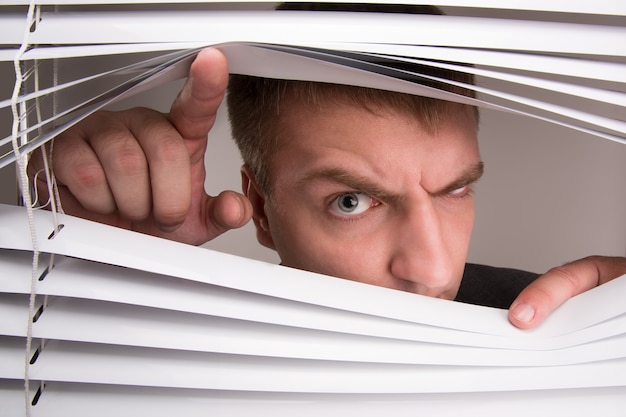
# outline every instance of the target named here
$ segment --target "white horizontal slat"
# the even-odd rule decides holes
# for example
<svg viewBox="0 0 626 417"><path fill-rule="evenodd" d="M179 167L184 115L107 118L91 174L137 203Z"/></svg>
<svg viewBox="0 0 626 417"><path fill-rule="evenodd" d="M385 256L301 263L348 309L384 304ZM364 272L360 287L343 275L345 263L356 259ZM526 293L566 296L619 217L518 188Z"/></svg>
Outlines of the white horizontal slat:
<svg viewBox="0 0 626 417"><path fill-rule="evenodd" d="M179 43L167 42L157 43L124 44L90 45L53 46L47 45L34 46L26 51L21 56L21 61L61 59L128 54L134 54L148 52L161 52L196 49L208 46L206 42L185 42ZM0 62L13 61L19 49L4 48L6 49L0 49Z"/></svg>
<svg viewBox="0 0 626 417"><path fill-rule="evenodd" d="M505 414L511 417L524 417L531 415L565 414L569 417L587 417L591 415L601 415L605 417L621 417L626 401L626 387L594 388L563 390L473 393L411 394L306 394L172 389L47 382L37 405L31 408L31 416L39 417L97 417L149 415L153 417L170 417L174 415L194 416L236 417L266 415L277 417L336 415L371 417L385 415L414 417L417 409L422 414L444 417L456 417L460 414L488 417L499 417ZM15 380L0 380L0 402L8 416L22 415L24 407L23 382Z"/></svg>
<svg viewBox="0 0 626 417"><path fill-rule="evenodd" d="M431 47L415 45L407 45L336 42L290 42L288 45L354 52L368 53L402 57L412 57L495 67L600 80L618 83L626 83L626 64L617 62L532 54L520 52L489 51L472 49ZM206 42L196 42L174 43L154 43L75 46L35 47L25 52L22 60L64 58L173 50L194 49L206 46ZM13 60L16 50L0 50L0 60Z"/></svg>
<svg viewBox="0 0 626 417"><path fill-rule="evenodd" d="M25 403L24 382L20 380L16 380L0 379L0 404L2 404L2 411L0 411L0 415L13 416L25 415Z"/></svg>
<svg viewBox="0 0 626 417"><path fill-rule="evenodd" d="M34 364L30 365L30 379L36 380L208 389L296 392L356 393L417 393L507 391L538 389L558 389L618 386L626 386L626 358L592 363L557 367L490 367L387 364L290 359L155 349L53 341L48 341ZM19 351L16 355L23 353L23 346L16 345L7 349ZM4 354L6 349L2 346L0 353Z"/></svg>
<svg viewBox="0 0 626 417"><path fill-rule="evenodd" d="M25 338L0 336L0 379L23 379L25 374L25 368L26 358L25 351L26 343Z"/></svg>
<svg viewBox="0 0 626 417"><path fill-rule="evenodd" d="M3 49L0 49L0 62L13 62L13 61L17 54L18 50L17 48L13 49L7 48Z"/></svg>
<svg viewBox="0 0 626 417"><path fill-rule="evenodd" d="M70 12L44 13L36 31L30 35L30 44L95 44L161 42L189 42L202 41L211 44L239 41L283 44L287 33L290 41L360 42L394 44L413 44L455 47L616 56L626 56L626 44L615 39L626 39L626 28L617 26L592 25L447 16L320 12L306 13L282 11L162 11L74 13ZM22 42L21 33L4 33L0 38L0 43L13 44ZM440 30L446 26L451 30Z"/></svg>
<svg viewBox="0 0 626 417"><path fill-rule="evenodd" d="M195 416L235 417L269 415L276 417L318 417L322 415L339 415L369 417L388 415L400 417L414 417L417 409L421 414L443 417L456 417L460 415L475 415L485 417L498 417L505 415L512 417L540 416L564 414L570 417L587 417L591 415L600 415L604 417L621 417L626 401L626 387L619 387L540 391L424 394L409 395L405 394L306 394L172 389L47 382L38 404L31 409L31 416L37 417L97 417L149 415L153 417L170 417L176 415ZM20 381L0 381L0 401L10 416L20 415L23 408L23 394Z"/></svg>
<svg viewBox="0 0 626 417"><path fill-rule="evenodd" d="M0 14L0 27L2 27L2 31L0 31L0 44L4 47L10 45L18 47L23 42L24 34L27 22L26 17L26 13L18 13L4 12Z"/></svg>
<svg viewBox="0 0 626 417"><path fill-rule="evenodd" d="M622 358L626 349L626 334L566 349L543 351L527 351L511 349L480 348L362 336L237 320L156 309L67 298L52 298L33 327L32 337L50 340L61 340L158 348L287 358L427 365L492 366L557 366ZM0 294L0 311L3 317L21 324L28 311L28 296L8 296ZM25 325L16 329L14 323L0 324L0 334L26 337Z"/></svg>
<svg viewBox="0 0 626 417"><path fill-rule="evenodd" d="M548 2L541 0L527 0L523 2L515 0L440 0L431 2L429 4L440 6L475 8L487 8L534 11L618 15L626 15L626 5L618 0L597 0L592 3L581 0L552 0ZM138 4L175 4L179 2L172 0L38 0L36 4L47 5L65 5ZM250 4L259 3L272 3L265 0L186 0L185 3L216 3L229 4L246 3ZM29 0L4 0L4 4L15 5L29 5ZM384 3L398 4L398 0L371 0L370 3ZM402 4L423 4L423 2L411 1L403 1ZM361 0L348 0L343 3L361 3ZM330 2L336 2L333 0L323 0L319 3Z"/></svg>
<svg viewBox="0 0 626 417"><path fill-rule="evenodd" d="M8 250L2 249L0 252L0 259L2 274L2 279L0 279L0 292L30 294L33 255L32 252L17 250ZM43 259L49 257L45 254L41 254L38 266L39 276L43 273L47 266Z"/></svg>

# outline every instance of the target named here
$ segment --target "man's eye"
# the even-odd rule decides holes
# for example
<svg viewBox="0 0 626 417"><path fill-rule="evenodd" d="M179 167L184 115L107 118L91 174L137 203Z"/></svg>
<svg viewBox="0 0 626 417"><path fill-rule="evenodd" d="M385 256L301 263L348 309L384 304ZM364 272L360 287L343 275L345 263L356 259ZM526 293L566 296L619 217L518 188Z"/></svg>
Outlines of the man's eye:
<svg viewBox="0 0 626 417"><path fill-rule="evenodd" d="M472 190L472 188L471 184L469 184L454 190L448 193L449 196L454 197L462 197L466 196L470 194Z"/></svg>
<svg viewBox="0 0 626 417"><path fill-rule="evenodd" d="M352 192L348 193L344 193L335 198L331 203L330 207L335 212L342 215L356 215L362 213L374 205L374 199L373 199L365 194L356 192Z"/></svg>

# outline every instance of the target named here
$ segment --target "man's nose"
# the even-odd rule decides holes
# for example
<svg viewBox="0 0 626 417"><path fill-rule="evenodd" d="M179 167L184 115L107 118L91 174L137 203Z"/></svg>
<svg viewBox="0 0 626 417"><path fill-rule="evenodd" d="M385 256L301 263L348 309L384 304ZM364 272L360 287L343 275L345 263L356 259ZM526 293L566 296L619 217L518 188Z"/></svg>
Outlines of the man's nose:
<svg viewBox="0 0 626 417"><path fill-rule="evenodd" d="M396 277L416 284L415 291L421 294L431 296L440 295L442 290L449 286L453 278L454 273L452 256L444 235L441 220L431 200L405 210L399 222L394 240L394 250L391 261L391 273Z"/></svg>

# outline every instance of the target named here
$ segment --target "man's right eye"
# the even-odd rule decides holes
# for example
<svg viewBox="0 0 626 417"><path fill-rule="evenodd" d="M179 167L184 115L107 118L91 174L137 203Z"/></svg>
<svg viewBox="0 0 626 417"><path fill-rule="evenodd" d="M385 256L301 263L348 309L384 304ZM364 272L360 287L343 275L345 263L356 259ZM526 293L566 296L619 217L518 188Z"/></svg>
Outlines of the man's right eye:
<svg viewBox="0 0 626 417"><path fill-rule="evenodd" d="M365 194L357 192L347 192L339 195L331 202L330 206L331 210L337 214L345 216L352 216L360 214L372 207L377 205L375 200Z"/></svg>

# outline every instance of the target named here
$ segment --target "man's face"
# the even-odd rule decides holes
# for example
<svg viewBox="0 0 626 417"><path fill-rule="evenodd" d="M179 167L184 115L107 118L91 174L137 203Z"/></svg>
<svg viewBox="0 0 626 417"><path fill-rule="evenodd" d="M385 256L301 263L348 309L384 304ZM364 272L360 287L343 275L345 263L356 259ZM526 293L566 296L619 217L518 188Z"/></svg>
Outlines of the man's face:
<svg viewBox="0 0 626 417"><path fill-rule="evenodd" d="M472 186L482 172L476 136L476 120L469 109L460 109L434 133L428 133L418 121L398 112L386 111L375 114L364 109L348 105L334 105L319 111L291 108L283 121L285 141L271 161L272 195L257 212L258 237L261 242L277 251L284 265L380 286L448 299L455 298L462 277L474 218Z"/></svg>

